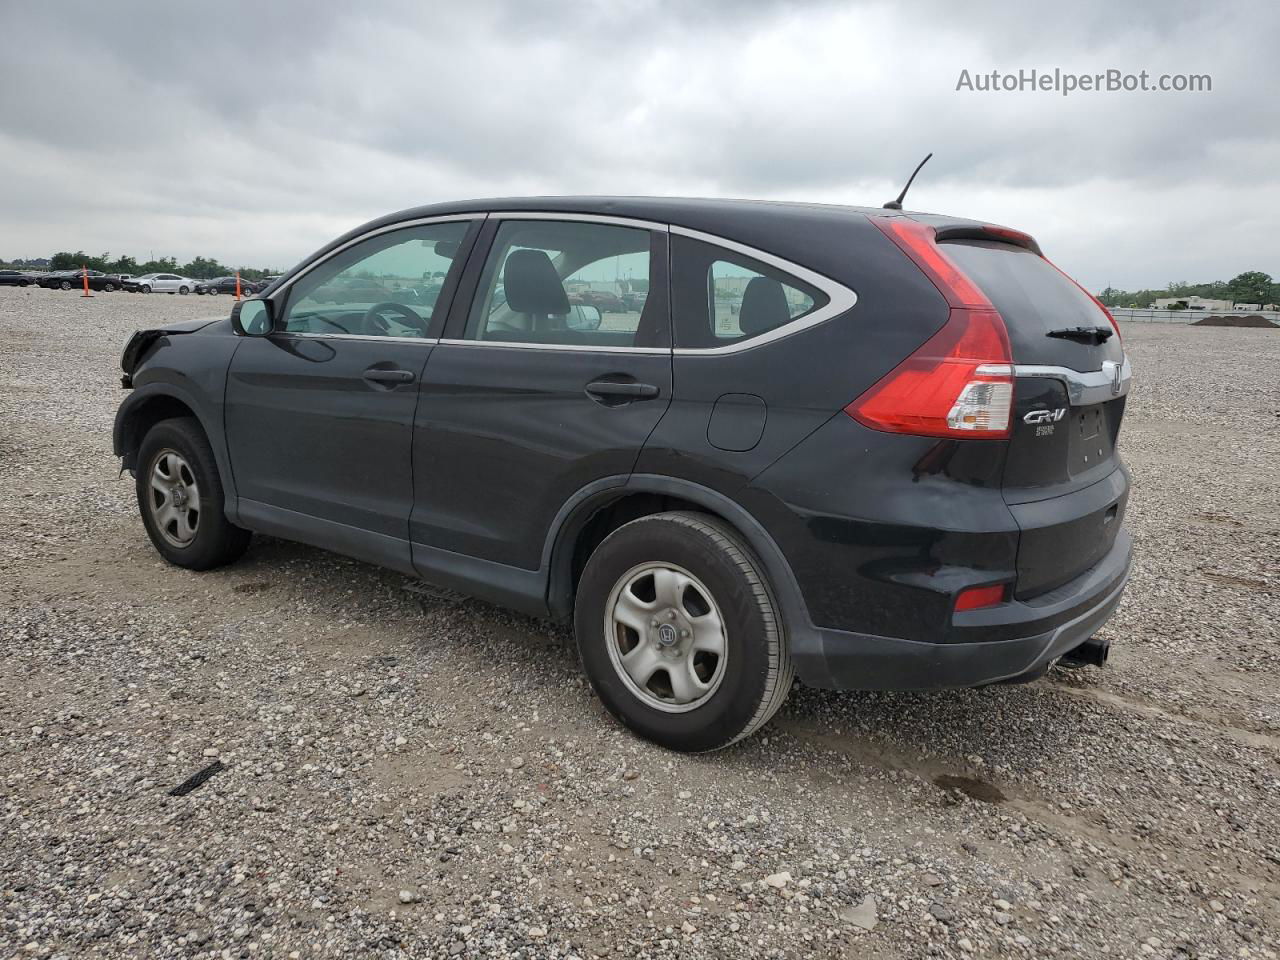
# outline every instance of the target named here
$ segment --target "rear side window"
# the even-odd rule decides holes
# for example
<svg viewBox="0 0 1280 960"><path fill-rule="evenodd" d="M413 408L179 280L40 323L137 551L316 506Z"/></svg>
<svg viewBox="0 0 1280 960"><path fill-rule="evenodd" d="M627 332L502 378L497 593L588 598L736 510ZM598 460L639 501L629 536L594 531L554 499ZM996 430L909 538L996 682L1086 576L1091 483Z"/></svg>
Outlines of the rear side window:
<svg viewBox="0 0 1280 960"><path fill-rule="evenodd" d="M665 297L648 297L656 266L664 257L654 255L655 245L661 242L656 233L642 228L600 223L567 221L507 220L499 226L485 265L464 333L466 339L512 343L578 347L654 347L667 343Z"/></svg>
<svg viewBox="0 0 1280 960"><path fill-rule="evenodd" d="M684 348L715 348L749 340L805 317L827 304L828 298L824 293L796 277L761 262L716 245L677 235L672 239L673 312L675 319L676 346Z"/></svg>

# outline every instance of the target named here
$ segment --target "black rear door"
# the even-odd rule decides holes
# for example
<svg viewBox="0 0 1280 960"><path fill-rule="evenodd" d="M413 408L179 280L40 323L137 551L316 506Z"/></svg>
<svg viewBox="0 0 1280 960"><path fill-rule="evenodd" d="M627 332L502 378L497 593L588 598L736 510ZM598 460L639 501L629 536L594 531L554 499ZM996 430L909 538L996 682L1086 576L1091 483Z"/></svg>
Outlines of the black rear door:
<svg viewBox="0 0 1280 960"><path fill-rule="evenodd" d="M1003 480L1004 495L1021 528L1016 595L1023 599L1061 585L1093 566L1109 551L1121 526L1129 482L1116 447L1129 383L1129 370L1121 342L1107 314L1091 297L1044 258L1028 249L1000 241L945 241L942 248L977 283L1003 317L1008 332L1017 375L1011 439Z"/></svg>
<svg viewBox="0 0 1280 960"><path fill-rule="evenodd" d="M559 509L582 488L594 482L624 483L645 441L670 403L671 357L667 297L665 229L633 222L586 217L492 217L482 233L443 338L427 365L416 421L413 450L415 495L410 531L415 565L426 578L448 581L466 558L533 572L542 565L544 540ZM537 578L515 576L537 589Z"/></svg>

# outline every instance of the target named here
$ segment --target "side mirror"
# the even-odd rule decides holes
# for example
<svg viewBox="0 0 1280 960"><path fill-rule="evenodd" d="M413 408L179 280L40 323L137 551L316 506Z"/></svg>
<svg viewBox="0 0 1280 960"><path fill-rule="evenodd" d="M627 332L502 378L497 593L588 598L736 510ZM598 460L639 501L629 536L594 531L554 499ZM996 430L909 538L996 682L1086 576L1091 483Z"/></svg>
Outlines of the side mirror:
<svg viewBox="0 0 1280 960"><path fill-rule="evenodd" d="M594 331L600 328L602 320L601 312L595 305L573 304L570 309L566 324L569 329L584 331Z"/></svg>
<svg viewBox="0 0 1280 960"><path fill-rule="evenodd" d="M257 299L247 299L235 304L232 309L231 319L234 330L238 335L260 337L269 335L274 328L273 306L271 300Z"/></svg>

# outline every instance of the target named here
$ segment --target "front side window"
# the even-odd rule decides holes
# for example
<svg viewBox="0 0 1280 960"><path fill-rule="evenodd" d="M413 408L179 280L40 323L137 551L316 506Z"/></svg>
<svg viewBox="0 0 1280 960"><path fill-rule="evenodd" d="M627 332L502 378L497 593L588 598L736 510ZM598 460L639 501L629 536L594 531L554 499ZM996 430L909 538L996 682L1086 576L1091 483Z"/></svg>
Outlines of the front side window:
<svg viewBox="0 0 1280 960"><path fill-rule="evenodd" d="M649 298L652 277L654 233L646 229L597 223L562 221L510 220L498 226L469 317L464 337L474 340L550 345L610 347L654 346L662 344L666 319L661 297Z"/></svg>
<svg viewBox="0 0 1280 960"><path fill-rule="evenodd" d="M287 332L300 333L427 338L438 298L468 229L469 220L409 227L369 238L346 249L301 278L291 287L281 326Z"/></svg>
<svg viewBox="0 0 1280 960"><path fill-rule="evenodd" d="M791 274L754 259L706 242L678 236L673 239L673 310L676 328L676 346L687 348L714 348L749 340L809 315L829 302L827 295Z"/></svg>

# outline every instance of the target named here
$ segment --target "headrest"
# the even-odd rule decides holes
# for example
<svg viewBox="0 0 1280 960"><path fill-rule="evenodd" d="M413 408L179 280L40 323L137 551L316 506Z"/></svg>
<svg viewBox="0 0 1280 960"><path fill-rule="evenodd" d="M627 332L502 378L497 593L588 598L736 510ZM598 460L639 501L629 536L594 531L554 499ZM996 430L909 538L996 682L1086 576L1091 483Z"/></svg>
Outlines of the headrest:
<svg viewBox="0 0 1280 960"><path fill-rule="evenodd" d="M517 249L508 254L504 270L504 284L507 304L515 313L540 315L567 314L570 309L567 295L549 256L545 251L533 249Z"/></svg>
<svg viewBox="0 0 1280 960"><path fill-rule="evenodd" d="M744 335L752 335L778 327L790 320L790 311L782 284L770 278L758 276L751 279L745 289L739 313L739 327Z"/></svg>

